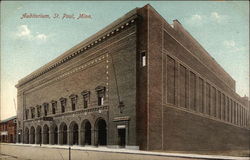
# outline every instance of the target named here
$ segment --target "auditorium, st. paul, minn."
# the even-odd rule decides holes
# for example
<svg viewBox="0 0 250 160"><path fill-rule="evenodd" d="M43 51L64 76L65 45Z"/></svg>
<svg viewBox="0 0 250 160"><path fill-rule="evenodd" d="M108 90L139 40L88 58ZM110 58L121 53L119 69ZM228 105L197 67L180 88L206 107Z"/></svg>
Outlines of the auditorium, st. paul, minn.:
<svg viewBox="0 0 250 160"><path fill-rule="evenodd" d="M200 151L249 149L249 124L249 115L250 111L247 97L241 97L235 91L235 81L183 27L179 21L175 19L171 25L149 5L132 10L92 36L67 51L19 81L17 85L17 139L17 143L34 144L96 146L104 146L116 148L125 148L145 150Z"/></svg>

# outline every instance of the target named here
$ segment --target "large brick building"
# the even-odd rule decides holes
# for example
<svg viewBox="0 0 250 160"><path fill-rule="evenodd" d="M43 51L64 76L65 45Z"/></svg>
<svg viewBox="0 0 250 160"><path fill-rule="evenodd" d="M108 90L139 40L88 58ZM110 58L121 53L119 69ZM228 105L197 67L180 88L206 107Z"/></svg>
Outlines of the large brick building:
<svg viewBox="0 0 250 160"><path fill-rule="evenodd" d="M14 116L7 119L3 120L0 121L0 142L9 143L15 143L16 141L16 116Z"/></svg>
<svg viewBox="0 0 250 160"><path fill-rule="evenodd" d="M235 82L232 78L204 49L182 26L176 19L170 26L149 4L141 8L136 8L95 34L19 81L16 86L18 90L18 125L19 141L26 143L97 145L106 145L110 147L116 147L139 148L145 150L184 150L188 151L207 150L220 150L247 149L249 145L249 132L248 125L249 109L246 100L235 93Z"/></svg>

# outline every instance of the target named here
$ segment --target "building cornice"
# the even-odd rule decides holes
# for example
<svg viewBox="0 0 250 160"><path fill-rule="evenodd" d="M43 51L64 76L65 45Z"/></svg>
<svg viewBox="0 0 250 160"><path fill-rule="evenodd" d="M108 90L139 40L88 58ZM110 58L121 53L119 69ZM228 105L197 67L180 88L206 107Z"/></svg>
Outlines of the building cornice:
<svg viewBox="0 0 250 160"><path fill-rule="evenodd" d="M127 29L128 28L134 24L137 17L136 9L134 9L126 14L103 29L93 35L80 43L67 51L47 64L38 69L19 81L17 85L16 84L16 88L18 88L31 81L52 70L61 65L78 56L82 54L101 43L108 40L111 36L112 37L123 30Z"/></svg>

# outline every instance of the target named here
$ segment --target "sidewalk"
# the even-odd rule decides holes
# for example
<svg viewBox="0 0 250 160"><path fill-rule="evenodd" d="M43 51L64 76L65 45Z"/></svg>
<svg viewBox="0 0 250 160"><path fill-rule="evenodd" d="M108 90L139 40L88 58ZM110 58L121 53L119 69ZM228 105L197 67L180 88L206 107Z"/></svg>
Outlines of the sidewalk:
<svg viewBox="0 0 250 160"><path fill-rule="evenodd" d="M100 153L113 153L117 154L136 155L140 155L144 157L150 156L157 157L166 157L170 158L171 157L177 159L175 158L199 159L224 160L250 160L250 158L248 157L238 157L230 156L210 155L191 154L175 153L160 152L144 151L138 150L120 149L116 149L104 147L100 147L86 146L85 147L81 146L70 146L72 152L76 153L76 151L87 151L95 153L99 152ZM34 144L5 144L1 143L1 148L7 145L11 147L11 146L19 148L19 149L29 147L39 150L40 149L49 149L64 150L65 154L69 153L68 152L69 146L53 145L42 145L42 146Z"/></svg>

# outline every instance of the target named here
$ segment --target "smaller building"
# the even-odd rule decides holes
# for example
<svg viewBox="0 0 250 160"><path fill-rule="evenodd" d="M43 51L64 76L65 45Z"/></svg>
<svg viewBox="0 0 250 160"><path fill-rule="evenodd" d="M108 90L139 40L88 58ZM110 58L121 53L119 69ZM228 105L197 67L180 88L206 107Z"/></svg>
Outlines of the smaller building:
<svg viewBox="0 0 250 160"><path fill-rule="evenodd" d="M14 117L11 117L7 119L0 121L0 142L9 143L15 143L16 141L16 116L12 116Z"/></svg>

